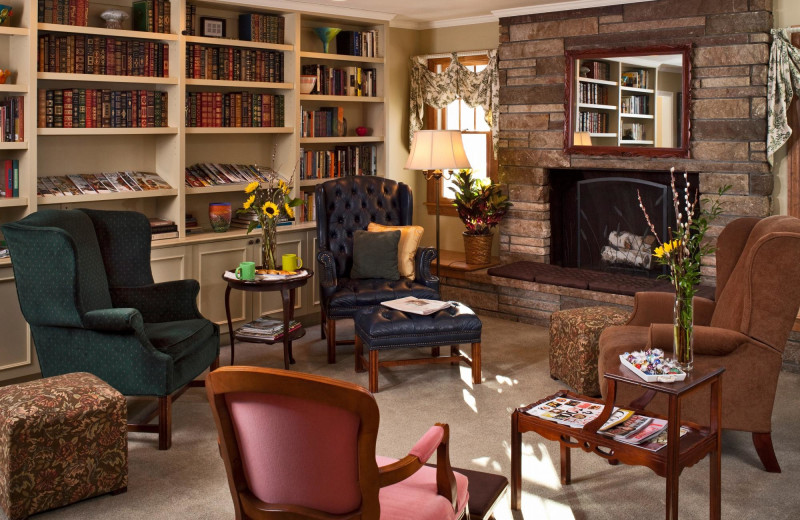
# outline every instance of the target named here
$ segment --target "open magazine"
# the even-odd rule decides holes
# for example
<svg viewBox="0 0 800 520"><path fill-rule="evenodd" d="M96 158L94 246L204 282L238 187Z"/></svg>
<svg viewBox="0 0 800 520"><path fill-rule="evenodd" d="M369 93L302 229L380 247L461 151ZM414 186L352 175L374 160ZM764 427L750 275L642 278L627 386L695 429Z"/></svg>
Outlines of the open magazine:
<svg viewBox="0 0 800 520"><path fill-rule="evenodd" d="M422 315L428 315L451 306L451 303L446 301L423 299L411 296L382 302L382 305L397 310Z"/></svg>

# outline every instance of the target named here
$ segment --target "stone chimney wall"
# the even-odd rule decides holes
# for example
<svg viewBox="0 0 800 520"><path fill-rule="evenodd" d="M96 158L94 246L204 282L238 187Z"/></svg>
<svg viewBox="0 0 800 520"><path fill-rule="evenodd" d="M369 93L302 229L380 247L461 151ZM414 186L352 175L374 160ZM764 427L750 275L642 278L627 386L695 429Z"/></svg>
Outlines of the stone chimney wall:
<svg viewBox="0 0 800 520"><path fill-rule="evenodd" d="M499 55L501 108L499 166L503 181L508 183L513 210L500 226L500 253L504 262L520 259L550 262L549 168L634 170L699 171L701 194L714 194L723 184L733 185L723 200L724 216L716 221L710 235L715 236L727 222L741 216L769 216L774 181L765 157L767 74L773 0L659 0L616 6L501 18ZM646 46L692 43L690 133L690 155L689 159L571 155L563 153L565 113L565 50ZM706 260L704 276L714 277L713 257Z"/></svg>

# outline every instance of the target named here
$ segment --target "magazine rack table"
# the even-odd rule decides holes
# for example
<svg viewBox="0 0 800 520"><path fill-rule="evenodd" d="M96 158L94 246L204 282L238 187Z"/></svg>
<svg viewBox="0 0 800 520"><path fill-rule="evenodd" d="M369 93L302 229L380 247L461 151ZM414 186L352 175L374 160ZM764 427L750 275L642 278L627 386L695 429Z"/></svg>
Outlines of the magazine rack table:
<svg viewBox="0 0 800 520"><path fill-rule="evenodd" d="M296 289L305 285L309 279L313 277L313 271L304 268L305 275L281 279L260 279L249 281L227 278L223 272L223 278L227 283L225 295L225 308L230 340L231 354L231 365L234 365L234 346L236 334L232 326L230 307L230 293L232 289L255 292L280 291L282 299L282 310L284 326L284 331L289 330L289 324L294 317L295 297ZM263 343L268 344L283 343L284 351L284 368L288 370L295 361L292 355L292 341L305 336L305 329L301 326L288 333L284 333L281 338L273 341L264 339L257 340L248 338L248 342Z"/></svg>
<svg viewBox="0 0 800 520"><path fill-rule="evenodd" d="M646 382L627 368L621 366L604 374L608 385L606 402L563 391L525 407L516 409L512 414L511 459L511 507L518 511L520 507L521 485L521 433L533 431L547 439L560 442L561 485L569 485L571 476L570 450L576 448L599 455L613 464L620 463L647 466L660 476L666 478L666 516L668 520L678 518L678 483L682 469L693 465L710 453L710 518L719 520L721 513L720 475L721 469L721 440L720 436L721 414L720 385L723 368L710 369L696 368L683 381L670 383ZM628 406L622 407L653 417L662 417L643 410L657 393L666 394L669 402L667 444L665 448L652 452L637 446L620 442L596 432L612 414L618 381L642 387L646 392ZM524 413L529 409L555 397L567 397L605 405L602 414L582 428L574 428ZM710 385L710 426L704 427L680 420L680 402L682 398L703 385ZM681 437L679 428L683 424L693 429Z"/></svg>

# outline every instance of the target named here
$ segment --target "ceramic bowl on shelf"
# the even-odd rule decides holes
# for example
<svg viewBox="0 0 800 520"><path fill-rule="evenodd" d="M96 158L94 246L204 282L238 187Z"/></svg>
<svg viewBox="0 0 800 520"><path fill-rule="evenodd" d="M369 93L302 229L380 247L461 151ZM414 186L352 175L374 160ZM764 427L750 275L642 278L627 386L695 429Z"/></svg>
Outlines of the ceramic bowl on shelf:
<svg viewBox="0 0 800 520"><path fill-rule="evenodd" d="M313 75L301 75L300 88L301 94L310 94L313 90L315 86L317 77Z"/></svg>
<svg viewBox="0 0 800 520"><path fill-rule="evenodd" d="M108 9L100 14L101 18L106 21L106 28L111 29L122 29L122 22L128 18L128 14L126 12L116 9Z"/></svg>
<svg viewBox="0 0 800 520"><path fill-rule="evenodd" d="M3 24L12 14L12 6L4 5L0 4L0 24Z"/></svg>

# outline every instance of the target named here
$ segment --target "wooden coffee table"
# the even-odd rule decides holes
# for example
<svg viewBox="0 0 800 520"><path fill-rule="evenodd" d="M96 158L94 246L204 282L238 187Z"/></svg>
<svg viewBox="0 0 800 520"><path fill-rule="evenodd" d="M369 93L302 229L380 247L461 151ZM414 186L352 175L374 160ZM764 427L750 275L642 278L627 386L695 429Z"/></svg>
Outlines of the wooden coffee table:
<svg viewBox="0 0 800 520"><path fill-rule="evenodd" d="M678 518L679 477L683 468L692 466L710 454L710 518L718 520L721 516L721 447L720 428L721 422L720 377L725 369L695 369L681 382L668 383L646 382L625 367L621 366L604 374L609 387L605 401L562 391L523 408L518 408L512 413L511 460L511 508L520 510L521 484L521 435L525 432L535 432L543 437L560 442L561 474L561 485L569 485L571 480L570 450L576 448L599 455L613 463L648 466L658 475L666 478L666 520ZM628 406L623 407L648 416L664 418L669 421L667 446L655 452L617 441L596 432L609 417L613 409L618 381L644 388L644 393ZM527 410L555 397L567 397L606 405L602 414L583 428L573 428L527 414ZM680 399L703 385L710 385L710 426L704 427L680 420ZM668 416L664 417L643 410L657 393L667 394L669 404ZM680 438L680 425L689 426L693 430Z"/></svg>

